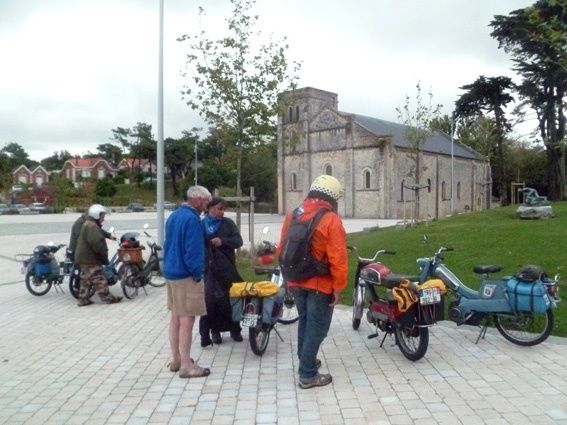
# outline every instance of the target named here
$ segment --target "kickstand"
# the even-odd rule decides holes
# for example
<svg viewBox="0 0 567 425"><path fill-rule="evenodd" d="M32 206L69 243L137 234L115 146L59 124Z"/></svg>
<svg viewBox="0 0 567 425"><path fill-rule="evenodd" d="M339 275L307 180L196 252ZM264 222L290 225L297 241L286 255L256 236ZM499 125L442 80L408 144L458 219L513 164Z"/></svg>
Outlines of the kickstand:
<svg viewBox="0 0 567 425"><path fill-rule="evenodd" d="M485 324L481 329L481 330L476 340L475 344L479 344L478 343L481 338L484 339L487 331L488 325Z"/></svg>
<svg viewBox="0 0 567 425"><path fill-rule="evenodd" d="M281 336L276 327L274 326L272 329L274 330L277 336L278 336L282 343L283 341L284 343L284 339Z"/></svg>
<svg viewBox="0 0 567 425"><path fill-rule="evenodd" d="M386 332L384 332L384 335L382 339L380 344L380 348L383 348L383 345L387 336L388 336L388 333Z"/></svg>

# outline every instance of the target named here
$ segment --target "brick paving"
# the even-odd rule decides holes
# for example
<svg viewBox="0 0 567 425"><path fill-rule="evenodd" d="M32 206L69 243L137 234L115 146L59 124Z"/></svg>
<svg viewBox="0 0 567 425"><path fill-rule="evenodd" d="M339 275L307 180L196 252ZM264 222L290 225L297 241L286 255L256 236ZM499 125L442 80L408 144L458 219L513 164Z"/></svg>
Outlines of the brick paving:
<svg viewBox="0 0 567 425"><path fill-rule="evenodd" d="M196 344L192 354L201 365L210 367L213 373L207 378L185 380L168 371L167 315L164 288L148 288L148 295L114 305L97 304L79 309L70 294L51 291L43 297L33 297L21 283L0 285L0 424L286 424L556 424L567 423L567 346L564 339L552 338L539 346L528 348L515 346L494 332L488 332L486 339L475 345L477 330L444 323L431 328L429 349L424 359L414 363L406 360L390 339L379 349L379 339L366 339L372 330L364 320L358 332L350 327L350 310L343 306L336 310L329 336L322 347L323 370L333 373L333 383L326 387L303 390L297 387L297 360L294 355L297 324L277 326L285 342L280 341L274 333L263 357L254 356L247 341L235 343L226 335L222 345L201 349L196 328L193 339ZM120 294L120 288L114 286L113 293Z"/></svg>

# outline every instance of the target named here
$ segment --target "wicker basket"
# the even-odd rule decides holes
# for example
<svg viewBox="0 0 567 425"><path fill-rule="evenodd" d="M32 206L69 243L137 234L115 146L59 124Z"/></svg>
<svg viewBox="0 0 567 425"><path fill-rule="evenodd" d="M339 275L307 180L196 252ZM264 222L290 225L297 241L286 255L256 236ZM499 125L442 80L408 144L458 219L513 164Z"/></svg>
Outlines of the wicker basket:
<svg viewBox="0 0 567 425"><path fill-rule="evenodd" d="M143 263L142 248L118 248L118 255L119 261L126 263Z"/></svg>

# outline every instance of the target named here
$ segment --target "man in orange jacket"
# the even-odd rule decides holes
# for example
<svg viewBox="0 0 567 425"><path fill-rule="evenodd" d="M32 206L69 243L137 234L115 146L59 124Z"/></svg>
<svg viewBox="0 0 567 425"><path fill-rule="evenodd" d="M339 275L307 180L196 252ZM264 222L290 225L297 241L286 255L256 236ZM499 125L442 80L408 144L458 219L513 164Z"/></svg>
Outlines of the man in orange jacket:
<svg viewBox="0 0 567 425"><path fill-rule="evenodd" d="M287 215L282 227L279 248L283 254L286 248L286 239L293 220L305 221L313 219L319 210L324 209L329 210L322 215L316 224L312 235L310 249L311 255L316 262L324 265L322 273L299 281L288 281L288 285L292 290L299 314L298 331L299 384L303 389L330 384L333 377L329 374L320 374L318 370L321 364L317 356L321 344L327 335L332 318L334 307L339 301L341 291L347 286L348 262L346 244L346 233L340 217L337 213L337 203L343 192L342 184L334 177L327 175L321 175L314 180L306 198L299 207Z"/></svg>

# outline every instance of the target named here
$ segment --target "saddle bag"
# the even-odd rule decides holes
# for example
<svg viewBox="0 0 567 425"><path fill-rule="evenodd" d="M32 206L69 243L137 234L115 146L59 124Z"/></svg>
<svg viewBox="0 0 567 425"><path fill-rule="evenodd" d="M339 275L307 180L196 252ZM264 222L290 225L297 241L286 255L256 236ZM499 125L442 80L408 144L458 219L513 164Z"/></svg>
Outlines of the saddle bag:
<svg viewBox="0 0 567 425"><path fill-rule="evenodd" d="M545 313L551 306L551 302L546 287L540 281L530 282L523 281L517 278L512 278L507 282L506 289L508 295L511 308L515 311L526 311L538 313Z"/></svg>

